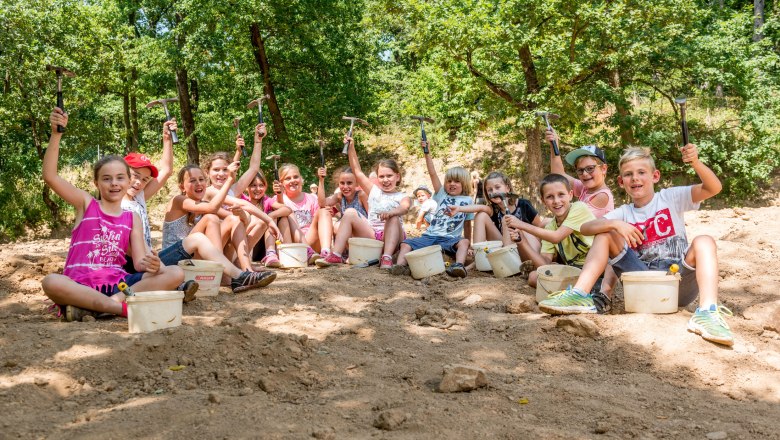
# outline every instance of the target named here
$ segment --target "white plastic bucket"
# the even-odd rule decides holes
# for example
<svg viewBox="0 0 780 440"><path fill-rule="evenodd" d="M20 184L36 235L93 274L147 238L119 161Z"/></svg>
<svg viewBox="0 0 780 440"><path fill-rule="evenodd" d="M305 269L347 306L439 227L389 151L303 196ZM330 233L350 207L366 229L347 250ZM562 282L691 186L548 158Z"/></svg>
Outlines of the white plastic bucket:
<svg viewBox="0 0 780 440"><path fill-rule="evenodd" d="M433 245L409 252L406 256L413 278L420 279L445 272L444 260L442 254L442 250L440 245Z"/></svg>
<svg viewBox="0 0 780 440"><path fill-rule="evenodd" d="M501 278L512 276L520 272L521 259L515 244L511 244L501 248L487 252L487 258L495 276Z"/></svg>
<svg viewBox="0 0 780 440"><path fill-rule="evenodd" d="M565 289L570 285L575 284L581 272L581 269L571 266L557 264L540 266L537 270L537 275L536 298L537 303L547 298L549 294Z"/></svg>
<svg viewBox="0 0 780 440"><path fill-rule="evenodd" d="M372 260L378 260L381 256L384 245L382 241L366 238L353 237L348 239L349 247L349 263L354 265L367 263Z"/></svg>
<svg viewBox="0 0 780 440"><path fill-rule="evenodd" d="M285 268L303 268L308 266L307 250L309 246L307 244L299 243L292 243L288 244L282 244L277 246L278 253L282 267Z"/></svg>
<svg viewBox="0 0 780 440"><path fill-rule="evenodd" d="M498 249L502 247L502 241L487 241L483 242L472 243L472 247L474 250L476 269L479 271L489 271L493 270L487 257L486 248L488 252Z"/></svg>
<svg viewBox="0 0 780 440"><path fill-rule="evenodd" d="M148 292L140 292L126 298L128 315L129 333L144 333L166 328L181 326L183 291L150 291Z"/></svg>
<svg viewBox="0 0 780 440"><path fill-rule="evenodd" d="M626 272L622 274L621 279L624 289L625 311L636 313L651 313L655 314L674 313L678 311L679 275L669 275L664 271L640 271L636 272Z"/></svg>
<svg viewBox="0 0 780 440"><path fill-rule="evenodd" d="M203 260L197 260L193 259L180 261L178 265L184 272L184 281L193 280L199 284L199 288L195 297L217 296L218 294L224 268L221 263Z"/></svg>

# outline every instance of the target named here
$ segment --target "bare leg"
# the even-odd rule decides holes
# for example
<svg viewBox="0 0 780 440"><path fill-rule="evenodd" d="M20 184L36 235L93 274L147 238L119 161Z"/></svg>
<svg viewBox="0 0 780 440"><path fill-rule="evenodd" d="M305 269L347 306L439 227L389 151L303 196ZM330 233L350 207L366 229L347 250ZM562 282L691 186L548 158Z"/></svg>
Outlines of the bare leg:
<svg viewBox="0 0 780 440"><path fill-rule="evenodd" d="M408 263L405 257L405 255L411 251L413 251L412 250L411 246L405 243L401 243L400 248L399 254L398 255L396 264L399 265L404 266L408 265Z"/></svg>
<svg viewBox="0 0 780 440"><path fill-rule="evenodd" d="M617 256L623 250L625 241L617 232L611 231L609 232L596 235L593 244L588 253L580 275L574 287L579 289L583 292L590 292L596 282L607 266L609 258Z"/></svg>
<svg viewBox="0 0 780 440"><path fill-rule="evenodd" d="M145 273L140 281L133 285L132 288L135 292L139 292L161 290L174 290L184 281L184 274L182 269L177 266L161 266L157 273Z"/></svg>
<svg viewBox="0 0 780 440"><path fill-rule="evenodd" d="M122 315L122 302L125 298L122 293L109 297L89 287L77 283L66 276L59 274L49 274L42 280L42 287L46 295L57 304L64 305L71 305L88 310L113 314L118 315Z"/></svg>
<svg viewBox="0 0 780 440"><path fill-rule="evenodd" d="M470 243L469 240L464 238L459 241L456 248L457 250L456 255L456 259L455 257L457 263L464 264L468 251L470 247Z"/></svg>
<svg viewBox="0 0 780 440"><path fill-rule="evenodd" d="M253 249L263 236L267 229L267 224L263 221L257 217L251 216L250 224L247 228L247 234L248 248Z"/></svg>
<svg viewBox="0 0 780 440"><path fill-rule="evenodd" d="M224 245L221 232L221 219L214 214L205 214L192 229L191 233L200 232L206 235L214 246L217 247L222 248Z"/></svg>
<svg viewBox="0 0 780 440"><path fill-rule="evenodd" d="M696 278L699 288L699 307L703 309L718 303L718 263L716 243L712 237L704 235L705 236L697 236L692 242L689 250L685 258L685 262L691 267L696 268Z"/></svg>
<svg viewBox="0 0 780 440"><path fill-rule="evenodd" d="M339 255L343 254L348 244L348 238L353 237L374 238L374 232L367 220L361 217L356 210L349 208L344 213L340 222L339 230L336 234L334 245L332 250Z"/></svg>
<svg viewBox="0 0 780 440"><path fill-rule="evenodd" d="M489 240L493 240L502 241L502 234L493 223L489 215L483 212L479 212L475 217L474 222L472 241L476 243L483 242Z"/></svg>
<svg viewBox="0 0 780 440"><path fill-rule="evenodd" d="M224 255L221 250L213 246L213 245L204 234L200 233L191 234L183 240L182 244L186 252L196 255L198 258L219 263L223 265L223 273L231 278L236 278L241 274L241 270L231 263Z"/></svg>
<svg viewBox="0 0 780 440"><path fill-rule="evenodd" d="M400 222L395 221L398 217L391 217L385 222L384 237L384 244L383 255L390 255L392 256L402 239L402 227Z"/></svg>
<svg viewBox="0 0 780 440"><path fill-rule="evenodd" d="M232 244L236 251L236 258L238 261L238 265L245 270L252 270L251 262L245 225L240 221L234 226L230 236Z"/></svg>

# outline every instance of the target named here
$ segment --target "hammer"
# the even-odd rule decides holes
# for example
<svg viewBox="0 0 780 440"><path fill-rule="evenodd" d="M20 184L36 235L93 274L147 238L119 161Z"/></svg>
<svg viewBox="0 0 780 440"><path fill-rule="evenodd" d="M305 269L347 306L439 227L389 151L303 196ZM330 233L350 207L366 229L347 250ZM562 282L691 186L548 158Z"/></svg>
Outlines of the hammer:
<svg viewBox="0 0 780 440"><path fill-rule="evenodd" d="M238 137L241 137L240 126L240 122L241 118L234 118L233 125L237 132ZM242 151L243 157L247 157L247 155L246 151L244 147L242 147Z"/></svg>
<svg viewBox="0 0 780 440"><path fill-rule="evenodd" d="M352 138L354 124L355 122L356 121L364 125L369 125L366 121L356 117L343 116L342 119L351 121L350 126L350 128L348 132L348 136ZM348 152L349 141L345 142L342 154L346 155Z"/></svg>
<svg viewBox="0 0 780 440"><path fill-rule="evenodd" d="M548 119L558 119L560 116L556 114L545 111L541 111L534 114L538 117L542 117L546 125L547 130L552 131L552 127ZM560 153L557 142L558 141L554 140L551 142L555 156L560 156Z"/></svg>
<svg viewBox="0 0 780 440"><path fill-rule="evenodd" d="M675 98L675 102L679 105L680 109L681 119L681 127L683 146L687 145L689 142L688 130L686 116L686 97Z"/></svg>
<svg viewBox="0 0 780 440"><path fill-rule="evenodd" d="M62 92L62 76L75 77L75 73L65 68L51 65L47 65L46 68L47 70L56 72L57 82L57 107L64 111L64 108ZM62 133L65 131L65 127L58 125L57 128L57 132Z"/></svg>
<svg viewBox="0 0 780 440"><path fill-rule="evenodd" d="M434 121L433 119L423 116L411 116L411 119L418 120L420 121L421 133L421 138L423 142L426 142L426 144L423 148L424 154L429 154L429 149L427 145L427 138L426 133L424 127L424 122L433 123Z"/></svg>
<svg viewBox="0 0 780 440"><path fill-rule="evenodd" d="M146 106L146 108L151 108L157 105L162 105L165 112L166 117L166 121L170 121L172 119L169 112L167 105L170 102L178 102L179 98L169 98L165 99L156 100L149 102ZM169 130L171 135L172 142L176 145L179 141L175 130Z"/></svg>
<svg viewBox="0 0 780 440"><path fill-rule="evenodd" d="M256 106L258 107L258 123L264 123L262 109L262 105L264 101L270 98L267 94L256 99L251 101L247 104L247 108L250 109Z"/></svg>
<svg viewBox="0 0 780 440"><path fill-rule="evenodd" d="M317 142L319 146L319 150L321 162L321 167L324 168L325 166L324 150L323 149L325 143L323 139L319 138Z"/></svg>
<svg viewBox="0 0 780 440"><path fill-rule="evenodd" d="M277 162L280 158L280 155L276 154L272 154L274 155L270 155L265 159L268 160L273 160L274 162L274 172L275 180L279 182L279 176Z"/></svg>

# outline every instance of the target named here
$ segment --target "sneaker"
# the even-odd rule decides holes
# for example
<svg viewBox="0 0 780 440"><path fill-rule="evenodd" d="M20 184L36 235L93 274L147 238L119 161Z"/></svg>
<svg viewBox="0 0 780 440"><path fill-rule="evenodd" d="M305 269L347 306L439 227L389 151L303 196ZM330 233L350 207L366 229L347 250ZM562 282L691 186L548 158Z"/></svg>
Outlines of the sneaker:
<svg viewBox="0 0 780 440"><path fill-rule="evenodd" d="M723 317L723 315L733 316L732 312L724 306L718 306L713 304L707 309L698 308L687 324L688 331L701 335L703 339L723 345L732 346L734 342L733 336L730 328Z"/></svg>
<svg viewBox="0 0 780 440"><path fill-rule="evenodd" d="M314 251L311 247L307 247L307 261L308 265L310 265L315 264L316 260L317 260L323 257L322 256Z"/></svg>
<svg viewBox="0 0 780 440"><path fill-rule="evenodd" d="M380 260L380 269L391 269L393 265L392 258L391 256L387 255L383 255Z"/></svg>
<svg viewBox="0 0 780 440"><path fill-rule="evenodd" d="M460 263L454 263L447 268L446 271L447 274L453 277L461 278L465 278L467 274L465 267Z"/></svg>
<svg viewBox="0 0 780 440"><path fill-rule="evenodd" d="M611 300L607 295L602 292L596 292L592 294L593 301L598 313L603 314L609 313L612 309Z"/></svg>
<svg viewBox="0 0 780 440"><path fill-rule="evenodd" d="M178 290L182 291L184 294L183 302L186 303L190 302L196 299L196 293L199 289L199 285L196 281L192 280L188 280L181 284Z"/></svg>
<svg viewBox="0 0 780 440"><path fill-rule="evenodd" d="M66 322L72 322L76 321L80 322L84 317L89 316L96 317L97 313L95 312L80 308L70 305L66 305L64 315Z"/></svg>
<svg viewBox="0 0 780 440"><path fill-rule="evenodd" d="M276 276L276 273L271 271L264 271L258 272L246 271L241 273L238 278L233 278L231 282L231 286L233 293L237 293L256 288L265 287L275 280Z"/></svg>
<svg viewBox="0 0 780 440"><path fill-rule="evenodd" d="M542 312L554 315L563 314L593 314L598 312L591 295L584 295L579 289L575 289L571 287L551 294L544 300L539 303L539 308Z"/></svg>
<svg viewBox="0 0 780 440"><path fill-rule="evenodd" d="M315 263L317 267L323 268L328 267L335 264L345 264L346 260L342 256L338 256L333 253L327 253L325 257L316 260Z"/></svg>
<svg viewBox="0 0 780 440"><path fill-rule="evenodd" d="M260 262L263 265L268 268L280 268L281 264L276 252L268 252L265 256Z"/></svg>
<svg viewBox="0 0 780 440"><path fill-rule="evenodd" d="M408 265L403 265L393 264L389 269L389 273L393 275L398 275L396 276L405 275L409 276L411 275L411 271Z"/></svg>

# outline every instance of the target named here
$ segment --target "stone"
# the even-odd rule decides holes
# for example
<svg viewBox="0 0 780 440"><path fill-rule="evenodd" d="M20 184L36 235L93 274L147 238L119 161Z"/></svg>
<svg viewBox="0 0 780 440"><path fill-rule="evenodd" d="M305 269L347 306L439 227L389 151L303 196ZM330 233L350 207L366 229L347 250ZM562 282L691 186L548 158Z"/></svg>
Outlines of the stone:
<svg viewBox="0 0 780 440"><path fill-rule="evenodd" d="M336 438L335 430L332 428L327 428L323 429L319 429L312 432L311 437L321 440L335 440Z"/></svg>
<svg viewBox="0 0 780 440"><path fill-rule="evenodd" d="M277 387L271 379L267 377L261 377L258 381L258 385L260 389L267 393L271 393L275 391L276 391Z"/></svg>
<svg viewBox="0 0 780 440"><path fill-rule="evenodd" d="M710 440L721 440L726 439L728 438L728 434L724 431L718 431L714 432L710 432L706 434L706 438Z"/></svg>
<svg viewBox="0 0 780 440"><path fill-rule="evenodd" d="M444 365L443 378L439 385L439 391L444 393L461 392L471 391L483 387L487 385L486 371L481 368L459 364Z"/></svg>
<svg viewBox="0 0 780 440"><path fill-rule="evenodd" d="M764 329L776 332L780 332L780 300L764 303L756 304L747 308L743 313L744 317L749 320L754 321Z"/></svg>
<svg viewBox="0 0 780 440"><path fill-rule="evenodd" d="M534 310L535 302L532 298L527 297L523 296L512 300L506 304L506 312L512 314L518 314L531 312Z"/></svg>
<svg viewBox="0 0 780 440"><path fill-rule="evenodd" d="M95 322L96 320L97 319L93 316L91 315L87 315L82 317L81 322L87 323L88 322Z"/></svg>
<svg viewBox="0 0 780 440"><path fill-rule="evenodd" d="M208 398L209 402L214 403L212 404L217 404L221 403L221 398L217 393L211 392L213 393L209 393Z"/></svg>
<svg viewBox="0 0 780 440"><path fill-rule="evenodd" d="M407 419L408 415L400 409L394 408L381 412L373 422L373 426L379 429L390 431L398 429Z"/></svg>
<svg viewBox="0 0 780 440"><path fill-rule="evenodd" d="M559 318L556 323L556 327L564 330L569 333L573 334L577 336L593 338L599 334L598 326L590 320L580 316L566 316L568 317Z"/></svg>

